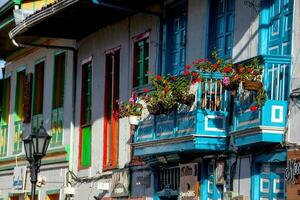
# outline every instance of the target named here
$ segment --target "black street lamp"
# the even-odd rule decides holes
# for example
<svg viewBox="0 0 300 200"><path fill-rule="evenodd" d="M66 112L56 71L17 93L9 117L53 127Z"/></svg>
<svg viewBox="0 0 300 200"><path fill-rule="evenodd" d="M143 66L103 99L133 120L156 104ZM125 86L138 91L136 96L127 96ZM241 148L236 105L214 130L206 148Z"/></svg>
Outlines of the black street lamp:
<svg viewBox="0 0 300 200"><path fill-rule="evenodd" d="M45 155L47 151L51 138L51 137L47 132L43 126L42 124L39 129L23 139L23 143L24 143L26 157L30 165L31 177L32 188L31 189L31 200L35 200L35 193L36 189L37 177L41 164L41 160Z"/></svg>

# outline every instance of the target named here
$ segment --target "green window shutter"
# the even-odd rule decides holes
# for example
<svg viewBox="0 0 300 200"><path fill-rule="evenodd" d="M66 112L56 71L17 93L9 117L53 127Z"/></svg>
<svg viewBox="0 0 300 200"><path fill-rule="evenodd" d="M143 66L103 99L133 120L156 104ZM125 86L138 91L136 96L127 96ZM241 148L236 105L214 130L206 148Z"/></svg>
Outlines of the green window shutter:
<svg viewBox="0 0 300 200"><path fill-rule="evenodd" d="M81 157L81 167L89 167L91 164L91 126L87 126L82 128L82 140Z"/></svg>
<svg viewBox="0 0 300 200"><path fill-rule="evenodd" d="M133 87L138 87L143 85L148 84L148 76L147 72L148 70L149 50L149 39L148 37L136 42L134 46L135 49L134 50L135 54L134 59L134 72L133 83Z"/></svg>
<svg viewBox="0 0 300 200"><path fill-rule="evenodd" d="M0 156L5 156L7 152L7 147L8 129L9 112L10 102L10 78L6 78L4 81L3 86L2 109L1 123L0 130Z"/></svg>

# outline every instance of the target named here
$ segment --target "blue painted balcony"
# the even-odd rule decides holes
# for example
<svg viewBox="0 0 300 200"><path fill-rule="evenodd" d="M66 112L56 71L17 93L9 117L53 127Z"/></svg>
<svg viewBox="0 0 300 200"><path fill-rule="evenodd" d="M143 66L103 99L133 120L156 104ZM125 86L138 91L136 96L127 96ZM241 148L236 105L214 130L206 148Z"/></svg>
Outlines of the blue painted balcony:
<svg viewBox="0 0 300 200"><path fill-rule="evenodd" d="M202 82L194 86L196 93L196 99L194 105L191 107L181 106L177 111L167 115L157 115L159 116L150 115L141 122L135 132L134 139L134 156L143 156L157 154L161 154L185 152L194 151L192 152L218 151L223 150L226 148L228 140L227 136L228 130L228 111L230 96L228 91L224 90L221 82L222 76L213 74L214 75L205 74Z"/></svg>
<svg viewBox="0 0 300 200"><path fill-rule="evenodd" d="M289 94L290 74L290 62L291 58L286 56L261 56L264 67L263 81L265 90L267 94L267 100L262 108L254 112L249 109L252 104L256 94L255 92L246 92L240 91L235 101L235 110L234 121L231 132L235 146L240 147L261 144L265 144L278 143L284 141L284 131L286 123L287 111Z"/></svg>

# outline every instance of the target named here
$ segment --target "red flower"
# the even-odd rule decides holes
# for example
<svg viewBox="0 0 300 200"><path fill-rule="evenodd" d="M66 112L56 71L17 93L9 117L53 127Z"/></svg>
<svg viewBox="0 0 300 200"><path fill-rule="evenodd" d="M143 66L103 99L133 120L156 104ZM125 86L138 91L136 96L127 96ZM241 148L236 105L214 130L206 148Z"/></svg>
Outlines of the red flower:
<svg viewBox="0 0 300 200"><path fill-rule="evenodd" d="M189 75L189 71L187 70L185 70L184 73L184 75L187 75L185 76Z"/></svg>
<svg viewBox="0 0 300 200"><path fill-rule="evenodd" d="M162 80L162 76L158 75L157 74L156 78L159 82L160 81Z"/></svg>
<svg viewBox="0 0 300 200"><path fill-rule="evenodd" d="M227 66L224 71L227 73L230 73L232 70L232 68L228 66Z"/></svg>
<svg viewBox="0 0 300 200"><path fill-rule="evenodd" d="M168 88L164 88L164 92L166 93L170 90Z"/></svg>
<svg viewBox="0 0 300 200"><path fill-rule="evenodd" d="M192 67L190 65L186 65L185 68L187 70L188 70Z"/></svg>
<svg viewBox="0 0 300 200"><path fill-rule="evenodd" d="M174 75L173 80L176 81L177 79L176 75L175 77Z"/></svg>
<svg viewBox="0 0 300 200"><path fill-rule="evenodd" d="M192 82L193 86L196 82L196 80L192 80L191 84Z"/></svg>
<svg viewBox="0 0 300 200"><path fill-rule="evenodd" d="M201 59L200 59L196 62L201 63L205 60Z"/></svg>
<svg viewBox="0 0 300 200"><path fill-rule="evenodd" d="M240 69L239 67L239 72L242 73L244 72L244 68L242 66Z"/></svg>
<svg viewBox="0 0 300 200"><path fill-rule="evenodd" d="M216 69L218 68L218 64L214 63L216 64L213 64L213 68Z"/></svg>
<svg viewBox="0 0 300 200"><path fill-rule="evenodd" d="M198 76L195 81L198 82L202 81L201 80L200 76L199 78Z"/></svg>
<svg viewBox="0 0 300 200"><path fill-rule="evenodd" d="M248 68L247 71L248 72L250 73L254 70L252 68Z"/></svg>
<svg viewBox="0 0 300 200"><path fill-rule="evenodd" d="M193 72L192 75L193 77L197 77L198 75L198 73L197 72Z"/></svg>
<svg viewBox="0 0 300 200"><path fill-rule="evenodd" d="M238 78L240 78L238 74L237 73L234 77L234 81L235 79L236 81L240 79Z"/></svg>
<svg viewBox="0 0 300 200"><path fill-rule="evenodd" d="M146 93L150 92L150 89L148 88L144 88L144 92Z"/></svg>
<svg viewBox="0 0 300 200"><path fill-rule="evenodd" d="M257 106L254 105L250 107L250 110L253 112L257 110Z"/></svg>

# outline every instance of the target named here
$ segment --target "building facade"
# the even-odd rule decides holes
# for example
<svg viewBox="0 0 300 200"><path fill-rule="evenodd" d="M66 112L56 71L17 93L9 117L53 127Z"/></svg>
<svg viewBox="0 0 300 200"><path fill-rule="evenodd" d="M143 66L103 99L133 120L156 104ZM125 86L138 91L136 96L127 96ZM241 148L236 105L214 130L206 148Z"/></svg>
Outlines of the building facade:
<svg viewBox="0 0 300 200"><path fill-rule="evenodd" d="M52 137L51 144L42 166L40 176L42 187L38 188L38 199L61 199L109 199L114 198L127 199L199 199L203 200L236 199L297 199L297 187L285 179L287 162L297 148L299 138L297 134L299 87L298 51L299 29L297 25L300 6L298 1L286 0L253 0L249 1L229 0L159 0L155 1L73 0L54 1L19 1L9 2L0 8L0 57L6 61L4 76L1 85L0 176L0 199L28 199L30 188L29 175L21 139L42 124ZM205 77L193 87L196 97L192 107L180 106L175 112L165 115L151 115L145 111L138 126L130 126L126 118L118 119L118 101L126 101L133 93L140 94L150 85L150 76L154 74L181 74L186 64L209 56L215 49L223 59L232 59L235 64L244 64L255 58L261 59L264 70L262 78L267 97L265 104L258 110L250 111L256 94L239 89L236 95L222 88L221 77L216 73ZM18 174L22 174L22 185L13 180Z"/></svg>

